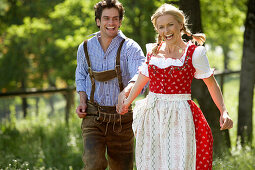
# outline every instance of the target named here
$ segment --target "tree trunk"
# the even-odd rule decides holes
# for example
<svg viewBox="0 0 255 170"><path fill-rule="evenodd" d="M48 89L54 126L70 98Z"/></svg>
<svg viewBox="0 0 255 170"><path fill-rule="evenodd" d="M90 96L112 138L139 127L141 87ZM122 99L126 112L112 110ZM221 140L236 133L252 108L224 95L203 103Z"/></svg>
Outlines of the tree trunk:
<svg viewBox="0 0 255 170"><path fill-rule="evenodd" d="M65 119L67 126L69 123L69 119L70 111L74 103L74 94L72 90L67 91L64 95L64 96L66 100L65 115Z"/></svg>
<svg viewBox="0 0 255 170"><path fill-rule="evenodd" d="M9 118L10 116L10 112L11 114L10 109L10 102L11 104L10 100L12 99L1 99L0 102L1 103L0 106L0 121L4 118Z"/></svg>
<svg viewBox="0 0 255 170"><path fill-rule="evenodd" d="M53 116L54 112L55 114L55 110L54 103L55 105L54 99L54 95L51 95L49 98L49 103L51 110L49 114L49 116Z"/></svg>
<svg viewBox="0 0 255 170"><path fill-rule="evenodd" d="M248 3L248 10L245 23L244 41L243 46L243 52L242 65L240 79L239 103L238 114L238 131L237 135L241 140L241 144L244 145L245 143L252 144L252 117L253 97L254 93L255 75L255 0L249 0Z"/></svg>
<svg viewBox="0 0 255 170"><path fill-rule="evenodd" d="M23 117L25 118L27 115L27 109L28 105L27 102L27 98L26 97L22 97L22 103ZM27 90L26 89L25 80L23 79L21 83L22 87L21 85L23 91Z"/></svg>
<svg viewBox="0 0 255 170"><path fill-rule="evenodd" d="M229 54L230 49L229 46L225 46L224 44L220 45L222 46L224 58L224 71L228 71L229 69L229 65L228 67L229 63L229 57L230 59ZM226 75L220 75L220 87L223 94L224 92L224 85L223 87L224 83L224 76Z"/></svg>
<svg viewBox="0 0 255 170"><path fill-rule="evenodd" d="M36 116L40 115L39 114L39 102L40 98L38 97L36 97L35 100L36 101L35 106L36 110L35 113L36 111Z"/></svg>
<svg viewBox="0 0 255 170"><path fill-rule="evenodd" d="M55 97L56 96L52 95L49 97L49 103L51 110L49 114L49 116L52 116L55 112L55 106L54 108L55 104L55 101L54 103ZM55 79L54 81L51 77L49 80L49 84L51 88L56 88L56 86Z"/></svg>
<svg viewBox="0 0 255 170"><path fill-rule="evenodd" d="M228 70L229 68L228 66L229 62L229 57L230 59L229 54L229 52L230 50L228 46L226 46L222 45L223 52L224 56L224 70Z"/></svg>
<svg viewBox="0 0 255 170"><path fill-rule="evenodd" d="M220 155L224 153L230 146L229 130L222 131L220 131L219 119L220 115L219 111L211 98L210 94L206 86L203 82L202 80L198 80L194 79L192 83L192 97L196 99L197 99L201 109L203 112L211 128L214 140L214 152L216 155ZM194 33L202 32L201 16L200 7L200 1L198 0L192 0L186 1L184 0L180 0L180 8L189 18L189 23L192 27L190 28L193 34Z"/></svg>

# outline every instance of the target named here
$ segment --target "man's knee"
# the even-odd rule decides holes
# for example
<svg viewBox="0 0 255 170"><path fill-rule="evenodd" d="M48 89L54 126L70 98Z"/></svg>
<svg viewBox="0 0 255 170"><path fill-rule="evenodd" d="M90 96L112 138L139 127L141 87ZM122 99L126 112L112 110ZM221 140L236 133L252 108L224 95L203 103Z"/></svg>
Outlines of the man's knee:
<svg viewBox="0 0 255 170"><path fill-rule="evenodd" d="M112 170L133 170L133 151L132 153L118 154L112 153L108 153L109 164Z"/></svg>
<svg viewBox="0 0 255 170"><path fill-rule="evenodd" d="M105 156L101 156L100 158L100 156L95 154L90 154L92 155L83 155L84 169L85 170L104 170L106 169L108 164L106 159Z"/></svg>

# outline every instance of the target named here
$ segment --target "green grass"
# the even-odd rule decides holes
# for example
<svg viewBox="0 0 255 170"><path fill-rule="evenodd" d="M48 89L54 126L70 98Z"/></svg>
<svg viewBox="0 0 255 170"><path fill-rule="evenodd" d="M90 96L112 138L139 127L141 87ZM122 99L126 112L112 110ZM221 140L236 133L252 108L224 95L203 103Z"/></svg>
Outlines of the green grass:
<svg viewBox="0 0 255 170"><path fill-rule="evenodd" d="M82 169L82 154L83 150L80 126L81 120L77 118L73 111L72 115L71 113L69 126L66 126L64 119L64 109L65 103L60 95L56 97L55 112L53 115L48 113L50 112L50 108L47 103L47 100L40 100L40 110L39 115L36 115L34 106L34 99L30 98L28 101L30 105L28 112L30 113L26 119L21 118L20 112L17 112L17 116L15 116L15 108L13 104L10 107L13 113L10 119L2 121L0 124L0 169L57 169L61 170L70 169ZM224 155L223 157L214 159L213 166L213 170L251 170L255 169L255 149L247 147L243 148L236 144L237 124L238 101L239 85L239 75L228 76L228 77L224 86L224 98L226 106L234 121L234 127L230 130L230 134L232 147L231 155ZM15 102L20 104L20 99L16 99ZM254 102L253 112L255 108L255 104ZM140 95L138 99L143 98Z"/></svg>
<svg viewBox="0 0 255 170"><path fill-rule="evenodd" d="M255 168L255 151L254 147L252 150L250 147L246 147L242 148L239 144L238 147L232 149L231 154L232 155L225 155L221 158L218 158L213 161L213 170L254 170Z"/></svg>
<svg viewBox="0 0 255 170"><path fill-rule="evenodd" d="M224 101L227 108L234 122L234 124L233 128L228 131L230 131L231 147L232 145L231 155L225 155L221 158L216 158L213 163L213 169L216 170L254 170L255 168L255 139L253 139L253 141L252 148L247 146L242 148L239 143L237 139L237 131L238 115L238 111L239 85L240 87L239 75L231 75L226 78L223 91ZM255 100L253 100L253 114L255 111ZM255 118L253 115L253 121L254 123L255 122ZM255 136L255 131L253 131L253 136ZM254 99L255 97L255 91L254 93ZM253 122L253 128L255 125Z"/></svg>
<svg viewBox="0 0 255 170"><path fill-rule="evenodd" d="M223 92L224 100L224 102L228 110L230 115L234 122L234 126L233 127L230 131L230 134L232 147L236 146L237 137L236 139L237 133L238 114L238 107L239 89L240 83L239 79L239 75L231 75L233 76L228 76L225 81ZM255 112L255 90L254 88L253 112L254 114ZM253 146L255 146L255 140L253 140ZM254 123L255 122L255 118L253 115L253 121ZM253 131L253 136L255 136L255 131ZM253 122L253 128L255 125Z"/></svg>
<svg viewBox="0 0 255 170"><path fill-rule="evenodd" d="M25 119L16 120L14 115L12 115L11 121L4 121L1 123L0 136L0 169L27 169L25 168L34 169L81 169L83 165L81 160L83 147L82 144L82 138L80 132L80 121L75 115L71 116L69 127L65 125L64 118L64 113L60 113L50 117L43 111L37 116L34 114L30 115Z"/></svg>

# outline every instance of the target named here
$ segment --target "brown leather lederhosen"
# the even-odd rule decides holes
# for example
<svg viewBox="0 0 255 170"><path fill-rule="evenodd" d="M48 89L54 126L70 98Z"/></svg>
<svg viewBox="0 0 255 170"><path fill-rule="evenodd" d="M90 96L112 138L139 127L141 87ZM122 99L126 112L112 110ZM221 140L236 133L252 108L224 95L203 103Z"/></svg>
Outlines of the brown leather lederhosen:
<svg viewBox="0 0 255 170"><path fill-rule="evenodd" d="M116 112L116 106L101 106L94 101L95 85L95 81L103 82L108 81L116 77L118 80L120 91L122 91L124 87L123 86L120 65L120 55L121 49L125 40L123 40L120 44L117 52L115 69L106 71L98 72L92 70L87 48L87 41L84 42L84 51L86 58L88 66L88 71L91 81L91 86L90 99L87 103L87 111L86 109L87 116L83 120L81 128L82 128L82 132L84 144L84 150L83 159L86 170L102 169L106 169L107 165L109 165L110 169L116 170L120 169L127 170L133 170L133 163L134 137L132 129L133 114L131 109L126 115L121 115ZM106 149L108 159L105 158L105 153Z"/></svg>

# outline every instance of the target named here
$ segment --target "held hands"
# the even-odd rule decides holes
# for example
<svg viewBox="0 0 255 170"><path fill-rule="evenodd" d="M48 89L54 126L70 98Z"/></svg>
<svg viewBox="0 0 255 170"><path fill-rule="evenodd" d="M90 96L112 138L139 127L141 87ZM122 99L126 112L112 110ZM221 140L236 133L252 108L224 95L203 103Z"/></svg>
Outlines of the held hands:
<svg viewBox="0 0 255 170"><path fill-rule="evenodd" d="M85 117L87 113L86 112L87 104L81 104L76 108L76 112L79 118L85 118Z"/></svg>
<svg viewBox="0 0 255 170"><path fill-rule="evenodd" d="M121 92L118 97L118 103L116 107L116 110L119 114L123 115L128 112L128 109L129 105L127 103L126 96L124 92Z"/></svg>
<svg viewBox="0 0 255 170"><path fill-rule="evenodd" d="M227 111L225 111L221 114L220 119L220 128L221 126L220 130L231 129L233 126L233 122L229 115Z"/></svg>

